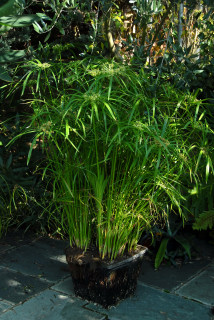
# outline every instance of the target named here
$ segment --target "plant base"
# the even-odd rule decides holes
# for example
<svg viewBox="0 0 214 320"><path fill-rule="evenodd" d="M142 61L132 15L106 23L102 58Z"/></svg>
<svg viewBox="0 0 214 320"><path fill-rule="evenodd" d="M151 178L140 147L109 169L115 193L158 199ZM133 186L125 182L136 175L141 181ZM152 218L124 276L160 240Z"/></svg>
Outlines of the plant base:
<svg viewBox="0 0 214 320"><path fill-rule="evenodd" d="M97 252L93 249L89 250L85 253L76 248L66 248L66 256L73 281L75 294L80 297L87 300L101 304L105 308L116 304L121 300L126 298L132 295L136 289L138 277L141 269L143 256L147 249L146 247L138 246L137 254L136 252L131 256L112 262L106 261L102 261L99 257Z"/></svg>

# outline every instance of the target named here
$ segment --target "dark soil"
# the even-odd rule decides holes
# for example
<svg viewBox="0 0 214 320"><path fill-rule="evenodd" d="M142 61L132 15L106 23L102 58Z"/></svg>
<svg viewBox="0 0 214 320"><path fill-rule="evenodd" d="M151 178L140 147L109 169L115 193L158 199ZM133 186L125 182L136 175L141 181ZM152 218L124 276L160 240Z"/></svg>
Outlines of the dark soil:
<svg viewBox="0 0 214 320"><path fill-rule="evenodd" d="M140 253L142 247L138 247L137 252L134 252L130 255L123 256L112 262L108 261L107 259L103 260L100 259L98 252L96 248L92 248L84 253L83 250L76 248L66 248L66 257L72 277L73 281L75 294L87 300L98 303L107 308L112 305L117 304L120 300L124 299L133 294L136 288L138 277L141 269L142 261L142 256L135 255Z"/></svg>

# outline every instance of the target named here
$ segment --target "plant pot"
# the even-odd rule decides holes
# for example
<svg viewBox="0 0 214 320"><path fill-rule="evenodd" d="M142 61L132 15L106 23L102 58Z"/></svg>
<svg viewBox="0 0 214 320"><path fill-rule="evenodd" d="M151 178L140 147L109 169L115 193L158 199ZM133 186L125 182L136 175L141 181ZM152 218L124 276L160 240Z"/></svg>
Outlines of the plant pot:
<svg viewBox="0 0 214 320"><path fill-rule="evenodd" d="M91 248L84 253L83 250L70 247L66 249L66 256L73 282L75 294L80 297L87 300L98 303L107 308L112 305L114 305L122 299L126 298L133 294L136 288L138 277L141 269L143 256L147 250L147 247L138 246L136 252L132 255L127 255L121 258L111 262L107 260L101 260L96 248Z"/></svg>

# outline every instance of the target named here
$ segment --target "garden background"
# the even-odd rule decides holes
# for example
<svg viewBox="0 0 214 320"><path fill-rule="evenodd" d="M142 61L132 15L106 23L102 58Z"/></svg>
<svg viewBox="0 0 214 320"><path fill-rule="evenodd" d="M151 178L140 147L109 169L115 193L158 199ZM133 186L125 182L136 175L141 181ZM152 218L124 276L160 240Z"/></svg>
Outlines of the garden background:
<svg viewBox="0 0 214 320"><path fill-rule="evenodd" d="M144 230L134 227L134 238L155 247L155 268L165 259L176 265L176 257L190 258L192 253L191 238L195 230L209 230L209 237L213 242L214 210L213 144L214 60L214 5L212 0L165 1L159 0L88 1L64 0L2 0L0 6L0 97L1 101L0 116L0 235L17 228L27 231L58 237L67 237L76 244L86 245L94 235L87 227L92 219L97 219L99 226L106 224L115 230L114 222L122 219L122 208L126 208L129 214L128 225L123 227L119 237L126 236L130 225L136 226L142 218L147 222ZM85 230L78 230L77 215L71 222L71 212L81 208L85 215L80 218ZM115 216L102 216L105 200ZM96 217L90 217L89 206L97 212ZM102 231L98 230L99 238L105 237ZM105 186L110 183L110 191L106 192ZM111 232L108 245L112 247ZM111 177L111 182L106 181L107 176Z"/></svg>

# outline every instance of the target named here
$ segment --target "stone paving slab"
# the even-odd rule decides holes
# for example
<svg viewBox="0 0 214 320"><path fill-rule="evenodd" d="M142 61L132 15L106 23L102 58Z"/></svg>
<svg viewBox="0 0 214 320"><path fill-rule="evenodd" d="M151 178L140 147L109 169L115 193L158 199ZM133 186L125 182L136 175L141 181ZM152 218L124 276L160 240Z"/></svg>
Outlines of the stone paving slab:
<svg viewBox="0 0 214 320"><path fill-rule="evenodd" d="M44 239L32 243L28 245L24 245L15 249L10 250L5 253L1 255L0 265L25 274L35 276L51 282L57 281L68 275L68 268L63 248L65 247L65 243L62 241L53 240L49 239Z"/></svg>
<svg viewBox="0 0 214 320"><path fill-rule="evenodd" d="M0 239L0 248L5 245L12 247L18 247L23 245L28 244L37 239L41 238L41 236L37 236L31 232L26 233L21 230L17 230L12 232L7 233L7 235L3 237L5 238Z"/></svg>
<svg viewBox="0 0 214 320"><path fill-rule="evenodd" d="M173 290L187 281L195 274L210 264L210 260L203 260L191 261L185 264L183 264L181 268L172 266L165 265L161 265L158 270L154 270L154 265L149 261L143 260L142 270L139 279L139 280L148 285L152 285L152 286L164 289L167 291L171 291Z"/></svg>
<svg viewBox="0 0 214 320"><path fill-rule="evenodd" d="M51 289L53 289L57 291L61 292L68 295L73 295L73 296L75 295L73 286L73 282L71 276L69 276L69 277L61 281L57 284L51 287Z"/></svg>
<svg viewBox="0 0 214 320"><path fill-rule="evenodd" d="M189 298L211 306L214 305L214 264L211 264L206 270L202 272L197 276L177 290L175 292L181 296Z"/></svg>
<svg viewBox="0 0 214 320"><path fill-rule="evenodd" d="M69 244L69 242L64 240L59 240L48 238L42 238L37 240L36 239L36 244L41 248L48 249L46 248L53 248L54 251L58 253L56 254L64 254L65 249Z"/></svg>
<svg viewBox="0 0 214 320"><path fill-rule="evenodd" d="M22 302L40 292L46 289L49 285L49 283L42 281L31 276L24 275L20 273L14 272L5 268L0 268L0 299L6 300L9 302L17 304L18 303Z"/></svg>
<svg viewBox="0 0 214 320"><path fill-rule="evenodd" d="M0 254L2 254L7 251L13 248L10 244L4 243L0 243Z"/></svg>
<svg viewBox="0 0 214 320"><path fill-rule="evenodd" d="M161 266L157 272L149 261L144 261L142 272L135 295L123 301L116 307L106 310L100 306L75 297L73 289L73 285L64 254L64 250L68 242L42 238L30 243L24 241L18 246L12 247L12 242L4 244L8 248L3 250L3 243L0 241L0 320L40 320L44 319L51 320L131 320L172 320L211 320L210 308L214 294L213 278L214 274L214 263L207 266L212 256L196 261L183 266L179 269L167 266ZM207 304L205 305L182 297L189 298Z"/></svg>
<svg viewBox="0 0 214 320"><path fill-rule="evenodd" d="M137 320L202 320L210 320L211 314L209 308L198 303L190 300L184 299L176 295L168 293L163 292L160 290L144 285L137 285L137 290L135 295L123 301L116 307L111 307L108 311L102 308L91 303L85 306L90 310L96 310L100 312L105 312L108 316L108 320L128 320L132 319Z"/></svg>
<svg viewBox="0 0 214 320"><path fill-rule="evenodd" d="M4 301L0 299L0 316L1 318L1 313L2 313L9 309L14 305L12 304L11 304L8 302Z"/></svg>
<svg viewBox="0 0 214 320"><path fill-rule="evenodd" d="M103 320L106 318L104 316L94 311L89 310L84 308L84 301L80 300L76 298L72 298L54 291L48 289L23 304L16 307L12 310L6 312L0 316L2 320Z"/></svg>

